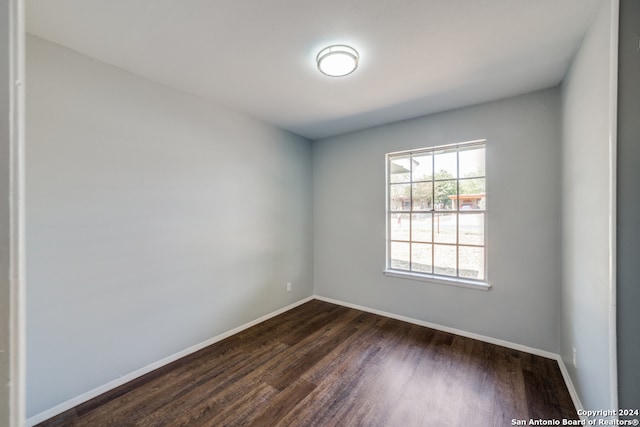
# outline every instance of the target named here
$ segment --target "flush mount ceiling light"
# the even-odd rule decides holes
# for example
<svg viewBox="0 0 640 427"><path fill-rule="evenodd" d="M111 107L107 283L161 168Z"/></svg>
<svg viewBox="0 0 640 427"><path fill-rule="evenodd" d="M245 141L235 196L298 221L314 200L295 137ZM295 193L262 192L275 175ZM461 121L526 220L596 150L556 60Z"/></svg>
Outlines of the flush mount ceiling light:
<svg viewBox="0 0 640 427"><path fill-rule="evenodd" d="M338 77L345 76L352 73L358 67L359 56L357 50L345 45L332 45L320 51L316 59L318 68L325 75L333 77Z"/></svg>

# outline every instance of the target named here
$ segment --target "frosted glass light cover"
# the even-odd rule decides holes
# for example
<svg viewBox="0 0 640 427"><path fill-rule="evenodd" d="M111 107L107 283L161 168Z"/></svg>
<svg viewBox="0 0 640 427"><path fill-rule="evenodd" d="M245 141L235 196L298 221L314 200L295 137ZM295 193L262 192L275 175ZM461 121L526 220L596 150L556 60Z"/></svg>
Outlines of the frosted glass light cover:
<svg viewBox="0 0 640 427"><path fill-rule="evenodd" d="M338 77L347 75L353 72L358 67L359 56L356 50L348 46L342 45L334 45L324 49L317 55L317 61L318 69L325 75L333 77Z"/></svg>

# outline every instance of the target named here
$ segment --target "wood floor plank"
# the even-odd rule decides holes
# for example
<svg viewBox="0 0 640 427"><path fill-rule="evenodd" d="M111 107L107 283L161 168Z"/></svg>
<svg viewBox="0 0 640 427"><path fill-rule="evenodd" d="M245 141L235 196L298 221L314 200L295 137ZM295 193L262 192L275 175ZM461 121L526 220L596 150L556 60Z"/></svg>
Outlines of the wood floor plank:
<svg viewBox="0 0 640 427"><path fill-rule="evenodd" d="M552 360L384 317L320 301L313 300L95 398L40 424L47 427L160 426L306 426L509 426L512 419L576 419L577 415L557 364Z"/></svg>
<svg viewBox="0 0 640 427"><path fill-rule="evenodd" d="M346 374L342 371L350 366L359 366L363 363L353 358L359 359L363 357L368 348L374 345L376 335L380 335L380 330L383 323L387 322L387 318L368 313L361 313L358 317L357 331L352 335L350 340L346 340L334 349L303 375L304 378L313 383L318 384L325 382L330 375L342 377Z"/></svg>
<svg viewBox="0 0 640 427"><path fill-rule="evenodd" d="M498 349L496 353L494 373L497 381L495 399L493 406L493 425L497 426L510 425L512 419L527 419L529 412L527 402L525 397L525 388L520 359L511 355L511 351L507 349Z"/></svg>
<svg viewBox="0 0 640 427"><path fill-rule="evenodd" d="M269 374L269 378L265 380L278 389L282 390L301 376L333 350L350 336L356 332L355 326L352 322L357 322L357 312L352 311L345 315L345 321L330 328L323 329L321 336L313 336L309 339L299 342L305 344L293 346L289 349L291 356L287 359L283 359L278 369L274 369Z"/></svg>
<svg viewBox="0 0 640 427"><path fill-rule="evenodd" d="M192 418L187 425L190 427L205 427L232 426L245 426L250 424L261 413L265 411L267 407L275 398L279 391L263 381L255 384L248 390L233 401L228 403L223 410L217 412L208 414L204 413L198 418Z"/></svg>
<svg viewBox="0 0 640 427"><path fill-rule="evenodd" d="M291 411L315 389L316 385L309 383L303 379L299 379L277 395L269 404L266 409L261 412L259 416L254 419L249 426L254 427L259 427L277 425L281 419L287 415Z"/></svg>
<svg viewBox="0 0 640 427"><path fill-rule="evenodd" d="M421 368L426 368L421 362L425 360L424 355L425 346L428 346L431 338L426 329L411 325L403 339L398 340L388 353L380 353L376 356L380 359L379 371L366 386L365 390L361 395L370 395L374 398L366 399L368 407L357 416L367 425L395 425L412 426L421 424L426 411L424 396L412 395L418 399L411 399L413 385L417 385L422 377Z"/></svg>
<svg viewBox="0 0 640 427"><path fill-rule="evenodd" d="M419 426L426 423L433 397L431 390L438 378L439 372L432 353L432 345L437 335L432 329L418 328L421 332L419 341L415 343L410 350L407 366L414 366L406 383L402 388L393 404L394 409L388 412L388 425ZM436 424L436 419L430 418Z"/></svg>
<svg viewBox="0 0 640 427"><path fill-rule="evenodd" d="M402 339L410 334L412 325L390 319L378 328L378 334L372 340L372 348L378 351L368 353L369 359L361 365L355 365L351 371L344 371L340 377L329 378L328 385L333 391L323 393L330 399L325 400L322 411L312 411L311 413L321 419L331 419L338 420L345 425L356 425L360 423L364 425L380 425L386 415L386 409L388 405L385 392L389 389L390 381L394 381L393 372L386 369L389 356ZM379 386L386 378L387 382L383 388ZM330 397L334 397L333 402Z"/></svg>

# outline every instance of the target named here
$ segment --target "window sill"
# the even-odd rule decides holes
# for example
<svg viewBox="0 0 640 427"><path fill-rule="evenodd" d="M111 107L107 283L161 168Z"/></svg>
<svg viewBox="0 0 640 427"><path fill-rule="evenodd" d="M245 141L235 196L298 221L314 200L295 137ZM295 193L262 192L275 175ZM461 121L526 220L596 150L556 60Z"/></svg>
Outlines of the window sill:
<svg viewBox="0 0 640 427"><path fill-rule="evenodd" d="M491 286L489 283L453 278L450 279L443 277L417 273L413 272L408 272L396 270L385 269L383 272L384 275L392 277L436 283L446 285L485 291L490 290Z"/></svg>

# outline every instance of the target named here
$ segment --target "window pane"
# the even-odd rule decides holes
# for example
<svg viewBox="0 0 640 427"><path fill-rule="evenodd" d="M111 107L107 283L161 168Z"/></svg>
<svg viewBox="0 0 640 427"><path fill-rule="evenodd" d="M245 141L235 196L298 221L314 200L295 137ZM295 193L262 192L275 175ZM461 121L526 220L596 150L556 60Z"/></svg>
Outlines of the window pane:
<svg viewBox="0 0 640 427"><path fill-rule="evenodd" d="M470 145L452 145L443 147L416 149L413 154L406 152L388 157L388 248L389 254L388 265L391 269L486 281L485 260L487 238L485 234L486 224L486 144L474 142Z"/></svg>
<svg viewBox="0 0 640 427"><path fill-rule="evenodd" d="M440 245L434 245L434 273L436 274L452 276L456 276L456 246Z"/></svg>
<svg viewBox="0 0 640 427"><path fill-rule="evenodd" d="M482 146L473 146L460 148L459 155L459 173L460 178L475 177L481 177L485 176L485 148L483 144Z"/></svg>
<svg viewBox="0 0 640 427"><path fill-rule="evenodd" d="M390 181L391 183L410 182L410 174L411 168L410 164L411 160L409 155L405 157L395 157L392 159L390 159L389 167Z"/></svg>
<svg viewBox="0 0 640 427"><path fill-rule="evenodd" d="M412 214L412 226L411 228L412 238L413 241L430 242L432 241L432 214Z"/></svg>
<svg viewBox="0 0 640 427"><path fill-rule="evenodd" d="M473 179L465 179L459 181L460 191L460 210L477 209L485 209L485 178L475 178Z"/></svg>
<svg viewBox="0 0 640 427"><path fill-rule="evenodd" d="M460 270L459 275L461 277L479 280L485 280L484 265L484 248L469 247L459 246L459 266Z"/></svg>
<svg viewBox="0 0 640 427"><path fill-rule="evenodd" d="M411 204L410 194L411 192L411 184L392 184L390 187L390 202L391 204L390 209L393 211L406 211L410 210Z"/></svg>
<svg viewBox="0 0 640 427"><path fill-rule="evenodd" d="M433 182L424 182L420 183L413 184L413 210L433 210Z"/></svg>
<svg viewBox="0 0 640 427"><path fill-rule="evenodd" d="M457 213L436 213L434 216L433 226L434 230L434 242L439 243L456 243L457 225Z"/></svg>
<svg viewBox="0 0 640 427"><path fill-rule="evenodd" d="M435 179L446 179L457 178L457 152L456 148L451 150L446 150L438 151L434 152L434 163Z"/></svg>
<svg viewBox="0 0 640 427"><path fill-rule="evenodd" d="M410 240L410 214L404 214L392 213L390 215L390 219L389 223L390 229L391 240Z"/></svg>
<svg viewBox="0 0 640 427"><path fill-rule="evenodd" d="M433 177L432 159L432 155L430 154L423 154L414 156L412 164L413 168L413 181L420 181L431 180Z"/></svg>
<svg viewBox="0 0 640 427"><path fill-rule="evenodd" d="M412 246L412 258L411 267L412 271L424 273L432 273L432 246L429 244L418 244L414 243Z"/></svg>
<svg viewBox="0 0 640 427"><path fill-rule="evenodd" d="M455 203L457 195L457 181L453 180L445 181L435 182L434 193L435 200L434 201L435 205L435 209L440 210L450 210L455 209L456 204Z"/></svg>
<svg viewBox="0 0 640 427"><path fill-rule="evenodd" d="M410 252L409 247L410 243L391 242L390 253L390 261L391 268L405 270L409 270L409 254Z"/></svg>
<svg viewBox="0 0 640 427"><path fill-rule="evenodd" d="M484 232L485 228L484 223L484 213L461 213L458 218L459 224L459 244L484 245Z"/></svg>

